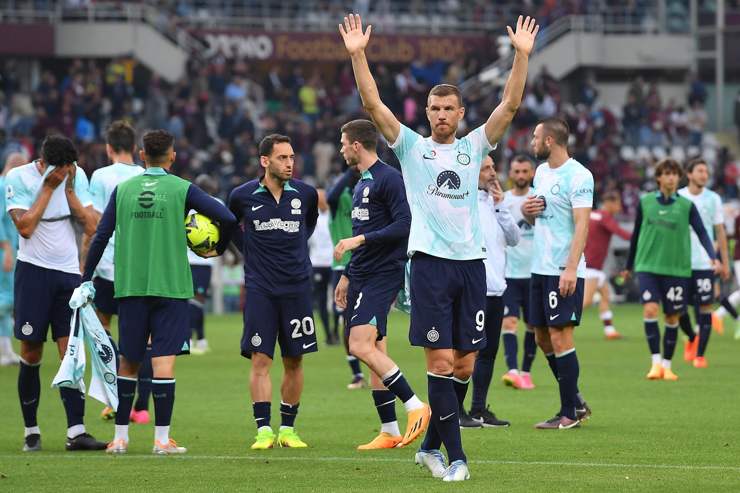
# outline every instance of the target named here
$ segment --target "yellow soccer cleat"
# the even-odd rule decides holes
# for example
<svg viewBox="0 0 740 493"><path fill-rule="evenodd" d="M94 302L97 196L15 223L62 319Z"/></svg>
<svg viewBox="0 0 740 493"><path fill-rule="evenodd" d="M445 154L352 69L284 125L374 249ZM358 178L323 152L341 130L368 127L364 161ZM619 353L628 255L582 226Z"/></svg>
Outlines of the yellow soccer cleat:
<svg viewBox="0 0 740 493"><path fill-rule="evenodd" d="M426 430L429 424L431 416L431 409L427 404L423 404L423 407L409 411L408 416L407 429L400 446L406 446L412 442Z"/></svg>
<svg viewBox="0 0 740 493"><path fill-rule="evenodd" d="M672 381L677 381L679 378L672 370L671 368L664 368L663 371L663 380Z"/></svg>
<svg viewBox="0 0 740 493"><path fill-rule="evenodd" d="M279 430L278 438L277 440L280 447L293 448L306 448L309 446L304 442L303 442L293 428L283 428Z"/></svg>
<svg viewBox="0 0 740 493"><path fill-rule="evenodd" d="M116 415L116 411L111 408L112 407L107 406L101 411L100 418L106 421L114 420Z"/></svg>
<svg viewBox="0 0 740 493"><path fill-rule="evenodd" d="M664 369L661 363L653 363L650 370L646 376L647 379L652 380L658 380L663 379L664 373Z"/></svg>
<svg viewBox="0 0 740 493"><path fill-rule="evenodd" d="M366 444L358 446L356 450L369 450L388 449L397 447L402 441L403 437L399 435L398 436L394 436L386 432L382 432L370 442Z"/></svg>
<svg viewBox="0 0 740 493"><path fill-rule="evenodd" d="M712 329L720 335L724 335L724 322L723 318L719 316L719 315L713 312L712 315Z"/></svg>
<svg viewBox="0 0 740 493"><path fill-rule="evenodd" d="M251 447L252 450L263 450L273 448L275 441L276 436L270 427L265 427L259 430L254 443Z"/></svg>

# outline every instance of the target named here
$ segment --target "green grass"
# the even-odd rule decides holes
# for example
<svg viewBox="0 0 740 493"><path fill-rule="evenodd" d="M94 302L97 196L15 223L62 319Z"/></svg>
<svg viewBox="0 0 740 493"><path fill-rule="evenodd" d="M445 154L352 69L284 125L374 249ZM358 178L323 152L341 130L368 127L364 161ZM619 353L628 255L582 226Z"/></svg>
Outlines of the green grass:
<svg viewBox="0 0 740 493"><path fill-rule="evenodd" d="M296 428L312 448L305 450L275 449L258 453L249 450L255 431L248 391L249 362L238 354L242 323L237 315L208 318L207 335L214 351L204 356L179 358L177 372L177 398L171 435L190 450L185 457L153 457L150 453L153 436L152 426L132 425L129 455L111 458L102 453L70 453L63 451L65 419L57 391L48 388L58 365L50 343L42 371L42 396L39 414L44 451L36 454L22 454L22 419L16 397L16 368L0 368L0 491L100 491L105 487L138 491L356 491L440 491L452 488L412 465L414 447L371 453L355 452L356 445L372 438L379 428L369 391L348 391L349 372L342 349L325 346L305 359L306 384ZM457 487L470 491L667 491L740 491L740 398L737 359L740 343L732 340L733 326L723 338L713 333L708 353L709 369L697 370L683 362L680 346L673 364L679 382L649 382L643 378L650 364L638 305L623 305L615 308L615 323L626 336L624 341L605 342L595 310L588 310L575 338L581 366L580 388L595 412L593 418L580 429L569 431L536 431L532 424L553 414L558 407L557 387L540 352L533 367L534 392L515 391L503 386L499 379L505 365L500 350L489 400L498 415L513 422L509 429L463 430L463 441L470 463L472 480ZM393 313L390 330L390 352L422 398L427 395L423 352L407 343L408 317ZM87 403L87 429L101 439L111 439L114 426L97 418L102 405L91 399ZM280 364L276 364L274 376L273 425L278 425ZM402 428L406 425L402 406L397 406Z"/></svg>

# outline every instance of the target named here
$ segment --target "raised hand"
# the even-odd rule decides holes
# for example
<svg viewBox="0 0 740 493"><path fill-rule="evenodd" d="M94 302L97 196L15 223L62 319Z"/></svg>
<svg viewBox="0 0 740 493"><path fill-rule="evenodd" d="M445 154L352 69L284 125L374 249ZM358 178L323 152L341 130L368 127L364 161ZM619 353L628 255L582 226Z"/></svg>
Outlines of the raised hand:
<svg viewBox="0 0 740 493"><path fill-rule="evenodd" d="M524 55L528 56L531 52L534 46L535 38L539 30L539 25L536 25L535 19L528 16L525 19L520 15L517 20L516 31L513 31L511 27L507 25L507 31L510 39L516 51Z"/></svg>
<svg viewBox="0 0 740 493"><path fill-rule="evenodd" d="M372 29L371 25L367 26L367 31L363 32L360 15L350 14L344 17L344 24L339 24L339 31L343 39L346 48L349 54L353 55L358 52L364 50L368 43Z"/></svg>

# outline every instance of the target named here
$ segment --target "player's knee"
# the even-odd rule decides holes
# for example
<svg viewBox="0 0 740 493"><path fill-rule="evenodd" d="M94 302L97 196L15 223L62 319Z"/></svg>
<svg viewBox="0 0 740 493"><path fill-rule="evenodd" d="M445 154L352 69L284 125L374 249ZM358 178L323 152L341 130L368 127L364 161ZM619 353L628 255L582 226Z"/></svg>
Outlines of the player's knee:
<svg viewBox="0 0 740 493"><path fill-rule="evenodd" d="M453 373L454 377L460 380L464 381L470 378L473 372L474 364L475 359L470 361L466 360L461 360L456 361L453 365Z"/></svg>
<svg viewBox="0 0 740 493"><path fill-rule="evenodd" d="M125 377L136 377L140 366L140 362L131 361L120 355L118 375Z"/></svg>
<svg viewBox="0 0 740 493"><path fill-rule="evenodd" d="M428 363L428 371L434 374L439 375L448 375L453 373L453 363L452 359L442 358L436 358Z"/></svg>
<svg viewBox="0 0 740 493"><path fill-rule="evenodd" d="M666 314L665 317L665 323L668 325L675 326L673 325L678 325L680 316L680 314L669 314L671 315Z"/></svg>
<svg viewBox="0 0 740 493"><path fill-rule="evenodd" d="M37 343L25 341L21 341L20 356L24 362L30 365L36 365L40 363L42 358L43 350L43 343Z"/></svg>
<svg viewBox="0 0 740 493"><path fill-rule="evenodd" d="M656 319L658 316L659 308L657 303L646 303L643 307L643 315L645 319Z"/></svg>
<svg viewBox="0 0 740 493"><path fill-rule="evenodd" d="M302 370L302 356L290 357L283 357L283 365L285 373L291 373L298 372Z"/></svg>
<svg viewBox="0 0 740 493"><path fill-rule="evenodd" d="M503 330L507 332L511 332L516 333L518 325L518 321L517 317L506 317L503 321Z"/></svg>

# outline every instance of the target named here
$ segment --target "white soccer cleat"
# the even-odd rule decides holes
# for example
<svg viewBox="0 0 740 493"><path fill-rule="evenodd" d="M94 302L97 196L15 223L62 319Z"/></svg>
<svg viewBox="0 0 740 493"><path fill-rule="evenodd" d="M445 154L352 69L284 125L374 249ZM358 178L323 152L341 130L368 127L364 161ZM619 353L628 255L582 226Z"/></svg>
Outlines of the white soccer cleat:
<svg viewBox="0 0 740 493"><path fill-rule="evenodd" d="M14 366L20 364L20 357L15 353L11 351L10 353L6 354L0 355L0 366Z"/></svg>
<svg viewBox="0 0 740 493"><path fill-rule="evenodd" d="M446 482L453 482L462 481L470 479L470 475L468 467L466 463L460 459L456 461L452 462L443 475L442 480Z"/></svg>
<svg viewBox="0 0 740 493"><path fill-rule="evenodd" d="M106 453L113 454L123 454L127 453L128 447L128 442L121 438L115 439L107 445Z"/></svg>
<svg viewBox="0 0 740 493"><path fill-rule="evenodd" d="M162 444L159 440L155 440L153 450L153 454L158 455L170 455L183 454L187 452L187 449L184 447L178 446L174 440L170 438L167 444Z"/></svg>
<svg viewBox="0 0 740 493"><path fill-rule="evenodd" d="M445 465L445 460L443 455L438 449L430 450L425 450L419 449L415 455L415 463L422 467L426 467L432 474L433 478L442 478L445 474L447 468Z"/></svg>

